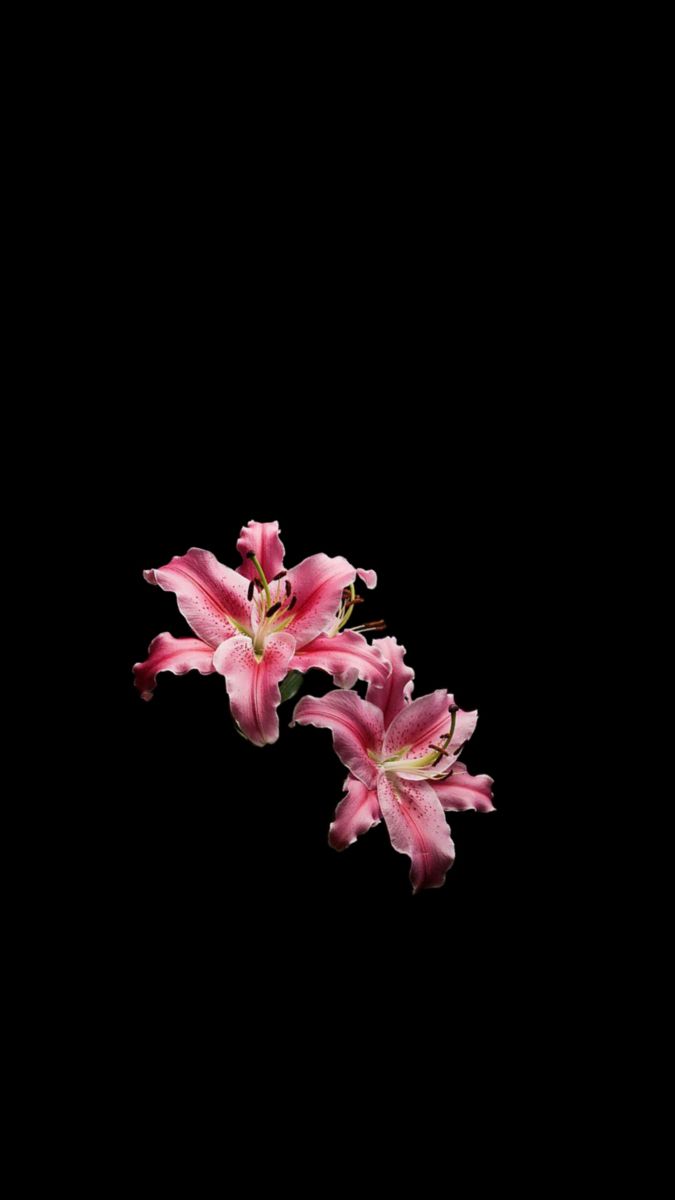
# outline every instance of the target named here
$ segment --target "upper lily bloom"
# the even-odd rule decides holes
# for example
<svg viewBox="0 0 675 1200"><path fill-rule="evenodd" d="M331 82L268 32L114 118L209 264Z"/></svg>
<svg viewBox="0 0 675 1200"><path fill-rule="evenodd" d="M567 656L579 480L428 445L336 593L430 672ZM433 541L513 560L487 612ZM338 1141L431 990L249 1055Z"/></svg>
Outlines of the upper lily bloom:
<svg viewBox="0 0 675 1200"><path fill-rule="evenodd" d="M149 646L149 659L134 666L135 683L144 699L150 700L160 670L183 674L194 668L204 675L216 671L225 677L232 713L243 734L258 746L276 741L279 733L277 707L281 700L279 683L291 669L304 672L314 667L327 671L340 687L350 687L360 678L373 686L386 683L391 667L378 650L371 648L359 632L343 629L357 600L353 583L358 575L370 589L377 583L375 571L353 568L345 558L315 554L288 571L283 568L285 550L279 536L278 522L262 523L251 521L242 529L237 545L243 561L236 570L221 564L210 551L194 548L160 568L143 572L146 580L176 594L178 606L196 636L177 640L167 633L160 634Z"/></svg>
<svg viewBox="0 0 675 1200"><path fill-rule="evenodd" d="M332 692L321 698L306 696L295 707L293 723L308 724L332 730L335 751L350 772L345 783L346 794L339 804L329 834L329 843L340 851L384 818L393 848L411 858L410 878L415 892L424 887L441 887L456 854L443 810L458 811L469 809L492 811L492 779L486 775L472 777L457 759L465 742L471 737L477 722L477 712L462 712L444 689L412 701L414 671L404 663L405 649L389 636L376 643L393 670L384 687L368 687L366 701L353 692Z"/></svg>

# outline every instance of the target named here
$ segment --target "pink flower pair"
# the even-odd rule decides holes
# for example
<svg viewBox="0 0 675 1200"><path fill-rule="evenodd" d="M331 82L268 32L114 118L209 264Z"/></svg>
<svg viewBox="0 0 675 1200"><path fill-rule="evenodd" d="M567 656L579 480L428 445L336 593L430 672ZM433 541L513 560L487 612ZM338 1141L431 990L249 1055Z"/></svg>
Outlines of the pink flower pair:
<svg viewBox="0 0 675 1200"><path fill-rule="evenodd" d="M234 719L243 734L258 746L276 741L279 734L278 706L282 698L280 686L289 673L318 668L329 673L340 689L320 698L306 696L296 705L293 723L310 724L332 730L335 751L350 772L328 836L332 847L342 850L383 818L394 848L412 858L410 876L414 890L442 885L455 853L444 811L492 811L491 778L485 775L472 777L456 759L476 726L477 714L461 712L444 689L412 701L414 671L404 663L405 649L389 636L369 645L358 629L345 629L356 602L355 581L359 576L370 589L376 585L376 572L353 568L344 558L316 554L286 571L278 523L248 522L236 544L243 561L236 570L220 564L210 552L194 548L159 569L143 572L148 581L176 594L179 608L197 637L176 639L166 632L152 640L147 661L134 665L135 682L145 700L151 699L158 673L167 670L180 675L194 668L203 674L218 672L224 677ZM367 683L366 700L349 690L359 679ZM359 628L383 628L380 621Z"/></svg>

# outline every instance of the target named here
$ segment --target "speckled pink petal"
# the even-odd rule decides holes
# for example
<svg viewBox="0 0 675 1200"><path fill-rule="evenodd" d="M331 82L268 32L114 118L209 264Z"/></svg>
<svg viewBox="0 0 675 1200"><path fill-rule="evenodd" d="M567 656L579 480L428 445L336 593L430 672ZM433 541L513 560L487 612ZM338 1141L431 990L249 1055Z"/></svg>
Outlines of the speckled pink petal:
<svg viewBox="0 0 675 1200"><path fill-rule="evenodd" d="M379 690L371 684L386 684L390 673L390 665L381 654L375 642L371 647L363 636L348 629L332 637L320 635L298 651L290 667L303 673L313 668L319 669L331 674L336 685L342 688L350 688L359 680L370 681L373 695Z"/></svg>
<svg viewBox="0 0 675 1200"><path fill-rule="evenodd" d="M425 755L431 743L438 744L451 727L451 709L454 699L443 688L428 695L414 700L397 715L387 731L384 748L385 755L395 754L410 745L406 757L413 758ZM453 737L448 749L451 754L459 750L462 744L469 739L475 728L478 716L476 711L469 713L459 710L456 715ZM448 767L451 760L443 759L443 763Z"/></svg>
<svg viewBox="0 0 675 1200"><path fill-rule="evenodd" d="M350 775L345 782L345 795L336 808L335 818L329 829L329 844L336 850L341 851L354 842L361 835L380 822L381 816L376 790L371 790L358 779Z"/></svg>
<svg viewBox="0 0 675 1200"><path fill-rule="evenodd" d="M237 632L227 617L232 616L245 627L249 626L250 605L247 598L248 586L247 580L232 569L220 563L211 552L192 547L184 556L176 556L164 567L144 571L144 578L150 583L159 585L163 590L175 592L180 611L196 634L214 648Z"/></svg>
<svg viewBox="0 0 675 1200"><path fill-rule="evenodd" d="M340 607L343 589L353 582L357 571L341 556L332 558L320 552L308 558L290 570L287 579L296 600L292 614L293 620L289 628L300 648L320 634L330 632L336 621L336 615Z"/></svg>
<svg viewBox="0 0 675 1200"><path fill-rule="evenodd" d="M398 852L408 855L411 860L410 879L415 893L423 888L436 888L443 885L446 873L454 861L455 851L443 810L433 789L428 783L409 781L401 777L381 773L378 782L378 797L381 813L386 823L392 845Z"/></svg>
<svg viewBox="0 0 675 1200"><path fill-rule="evenodd" d="M152 640L148 648L149 659L141 663L136 663L133 668L135 686L140 690L142 700L151 700L158 676L161 671L169 671L176 675L182 675L194 669L204 675L214 673L213 658L213 649L198 639L187 638L178 640L168 633L162 633Z"/></svg>
<svg viewBox="0 0 675 1200"><path fill-rule="evenodd" d="M471 776L463 764L458 762L452 767L452 774L447 780L430 784L435 791L443 808L448 811L475 810L481 812L495 811L492 801L494 780L488 775Z"/></svg>
<svg viewBox="0 0 675 1200"><path fill-rule="evenodd" d="M446 731L450 728L450 709L454 699L443 688L432 693L416 699L400 710L387 730L384 749L386 755L396 754L406 746L410 747L409 757L417 757L417 750L421 754L435 737L439 728Z"/></svg>
<svg viewBox="0 0 675 1200"><path fill-rule="evenodd" d="M365 583L366 587L370 590L374 589L377 585L377 575L375 570L371 569L367 569L357 568L356 575Z"/></svg>
<svg viewBox="0 0 675 1200"><path fill-rule="evenodd" d="M232 715L246 737L256 745L261 746L275 742L279 735L279 723L277 709L281 699L279 683L286 675L295 650L295 641L288 633L273 634L266 639L263 658L259 661L255 656L251 639L238 635L221 644L215 652L213 660L215 669L225 677Z"/></svg>
<svg viewBox="0 0 675 1200"><path fill-rule="evenodd" d="M398 644L395 636L375 639L372 644L374 650L377 649L391 666L391 673L382 686L369 686L366 693L366 698L380 708L383 713L385 729L389 727L396 716L411 701L415 671L404 662L406 651L404 646Z"/></svg>
<svg viewBox="0 0 675 1200"><path fill-rule="evenodd" d="M368 751L378 752L381 747L384 732L381 712L373 705L363 700L354 692L334 691L321 698L310 696L303 697L296 706L291 727L297 723L330 729L333 734L334 750L349 771L370 788L376 787L377 771L374 763L368 756Z"/></svg>
<svg viewBox="0 0 675 1200"><path fill-rule="evenodd" d="M259 578L252 562L246 557L249 552L254 552L269 582L283 568L285 549L280 539L278 522L263 522L249 521L247 526L242 528L236 547L244 560L236 571L249 579Z"/></svg>

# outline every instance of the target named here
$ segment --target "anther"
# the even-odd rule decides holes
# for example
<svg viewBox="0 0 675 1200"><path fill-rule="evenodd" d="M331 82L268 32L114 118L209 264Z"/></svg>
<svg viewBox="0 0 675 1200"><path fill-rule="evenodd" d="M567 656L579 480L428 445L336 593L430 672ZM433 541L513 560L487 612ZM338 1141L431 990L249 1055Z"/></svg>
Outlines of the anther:
<svg viewBox="0 0 675 1200"><path fill-rule="evenodd" d="M290 596L292 590L291 585L289 580L286 580L285 586L286 596Z"/></svg>
<svg viewBox="0 0 675 1200"><path fill-rule="evenodd" d="M447 751L443 748L433 743L431 743L429 748L436 751L441 755L449 757Z"/></svg>
<svg viewBox="0 0 675 1200"><path fill-rule="evenodd" d="M252 600L254 588L255 580L251 580L248 589L248 601L251 602Z"/></svg>
<svg viewBox="0 0 675 1200"><path fill-rule="evenodd" d="M281 602L277 602L268 609L266 615L269 618L281 608Z"/></svg>
<svg viewBox="0 0 675 1200"><path fill-rule="evenodd" d="M288 604L287 612L291 611L295 605L297 601L297 597L293 595L293 597L289 605Z"/></svg>
<svg viewBox="0 0 675 1200"><path fill-rule="evenodd" d="M288 571L282 570L274 576L270 582L274 582L279 580L286 576L287 572Z"/></svg>

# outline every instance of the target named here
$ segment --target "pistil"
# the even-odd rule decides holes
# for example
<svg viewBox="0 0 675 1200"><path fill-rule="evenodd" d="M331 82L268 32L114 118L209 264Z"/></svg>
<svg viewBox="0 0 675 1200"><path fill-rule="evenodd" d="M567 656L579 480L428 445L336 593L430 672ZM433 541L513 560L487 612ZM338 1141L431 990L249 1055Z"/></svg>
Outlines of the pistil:
<svg viewBox="0 0 675 1200"><path fill-rule="evenodd" d="M297 597L292 594L292 587L285 570L278 572L270 582L276 585L276 595L273 596L263 568L254 552L249 552L247 556L258 574L249 584L248 595L249 602L253 601L254 589L260 594L256 602L259 623L256 633L252 637L254 651L259 660L263 657L266 637L271 634L282 632L293 622L294 616L290 614L297 601Z"/></svg>
<svg viewBox="0 0 675 1200"><path fill-rule="evenodd" d="M267 606L270 607L272 603L269 585L261 565L254 552L250 551L247 556L252 562L259 576L261 582L266 594Z"/></svg>
<svg viewBox="0 0 675 1200"><path fill-rule="evenodd" d="M397 759L390 761L386 761L382 763L382 769L386 771L395 773L416 772L425 768L437 764L439 757L438 752L435 750L421 757L412 759Z"/></svg>
<svg viewBox="0 0 675 1200"><path fill-rule="evenodd" d="M337 631L339 632L347 623L353 612L354 604L353 602L356 596L355 585L352 582L349 587L348 599L350 603L344 616L338 619ZM343 598L343 608L345 607L347 602ZM346 593L342 593L344 598Z"/></svg>

